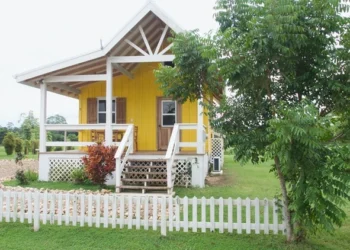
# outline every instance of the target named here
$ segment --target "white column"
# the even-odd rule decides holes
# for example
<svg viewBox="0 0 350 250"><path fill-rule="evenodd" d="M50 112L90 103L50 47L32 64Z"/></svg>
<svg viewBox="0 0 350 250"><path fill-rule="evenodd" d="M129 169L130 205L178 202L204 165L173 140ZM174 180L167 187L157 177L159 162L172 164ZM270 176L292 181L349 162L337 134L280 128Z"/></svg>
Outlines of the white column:
<svg viewBox="0 0 350 250"><path fill-rule="evenodd" d="M201 105L202 99L199 99L197 102L197 154L204 154L205 152L205 142L204 138L203 121L203 106Z"/></svg>
<svg viewBox="0 0 350 250"><path fill-rule="evenodd" d="M107 79L106 82L106 117L105 136L105 144L108 146L112 144L112 134L113 136L112 127L112 102L113 82L113 70L112 65L107 59L106 72Z"/></svg>
<svg viewBox="0 0 350 250"><path fill-rule="evenodd" d="M47 107L46 109L47 103L47 84L44 82L43 81L40 85L41 94L40 111L40 135L39 150L40 154L42 152L46 152L46 128L45 130L46 117Z"/></svg>

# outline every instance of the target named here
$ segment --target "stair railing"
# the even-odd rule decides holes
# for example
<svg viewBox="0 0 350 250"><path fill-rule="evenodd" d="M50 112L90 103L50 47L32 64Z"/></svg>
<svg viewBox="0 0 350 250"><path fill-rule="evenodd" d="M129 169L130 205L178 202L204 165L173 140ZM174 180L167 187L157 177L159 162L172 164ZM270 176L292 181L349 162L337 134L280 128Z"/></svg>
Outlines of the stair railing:
<svg viewBox="0 0 350 250"><path fill-rule="evenodd" d="M167 162L167 183L168 193L170 194L172 193L173 185L174 185L173 181L172 170L175 158L176 153L178 153L179 149L179 141L180 135L179 124L175 124L171 135L166 154L165 158Z"/></svg>
<svg viewBox="0 0 350 250"><path fill-rule="evenodd" d="M116 175L116 192L119 193L120 191L121 182L121 178L122 172L127 161L130 153L133 153L134 147L134 125L128 125L128 126L124 135L120 143L115 155L116 163L116 167L115 171Z"/></svg>

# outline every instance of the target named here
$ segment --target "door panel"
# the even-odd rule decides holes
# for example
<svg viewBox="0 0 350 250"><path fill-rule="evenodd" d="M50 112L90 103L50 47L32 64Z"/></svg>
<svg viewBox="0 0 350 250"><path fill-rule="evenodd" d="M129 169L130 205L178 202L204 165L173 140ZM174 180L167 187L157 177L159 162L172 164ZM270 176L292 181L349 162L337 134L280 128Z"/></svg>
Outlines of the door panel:
<svg viewBox="0 0 350 250"><path fill-rule="evenodd" d="M157 100L157 126L158 146L158 150L167 150L168 145L171 135L173 129L173 125L180 122L181 108L181 106L175 101L173 101L169 98L158 97Z"/></svg>

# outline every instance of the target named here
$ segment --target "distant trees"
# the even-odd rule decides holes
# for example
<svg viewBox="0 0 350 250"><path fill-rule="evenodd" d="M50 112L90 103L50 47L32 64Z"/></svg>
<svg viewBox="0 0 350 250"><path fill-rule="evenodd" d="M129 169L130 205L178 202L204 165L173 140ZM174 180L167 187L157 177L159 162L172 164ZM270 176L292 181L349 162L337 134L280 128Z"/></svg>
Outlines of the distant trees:
<svg viewBox="0 0 350 250"><path fill-rule="evenodd" d="M35 154L36 150L39 146L39 120L34 115L33 111L29 111L28 113L22 113L19 120L20 126L16 127L12 122L9 122L6 127L0 127L0 143L5 147L6 155L12 155L13 152L26 154L30 153ZM47 117L47 124L66 124L66 118L58 114ZM64 131L54 131L47 134L48 140L53 141L64 141ZM67 135L67 140L73 141L77 141L78 137L76 132L69 132Z"/></svg>

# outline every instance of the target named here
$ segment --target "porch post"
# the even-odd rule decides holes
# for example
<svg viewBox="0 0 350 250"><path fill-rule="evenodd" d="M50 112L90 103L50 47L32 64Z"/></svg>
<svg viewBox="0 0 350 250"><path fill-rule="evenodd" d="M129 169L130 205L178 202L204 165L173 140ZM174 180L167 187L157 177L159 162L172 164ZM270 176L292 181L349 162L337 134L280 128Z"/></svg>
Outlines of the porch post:
<svg viewBox="0 0 350 250"><path fill-rule="evenodd" d="M108 146L112 145L112 134L113 136L112 127L112 102L113 82L113 70L111 62L107 59L106 80L106 117L105 136L105 144Z"/></svg>
<svg viewBox="0 0 350 250"><path fill-rule="evenodd" d="M46 131L45 127L46 121L46 116L47 108L46 110L47 102L47 86L46 82L42 81L40 85L41 96L40 109L40 134L39 151L40 153L45 152L46 152Z"/></svg>
<svg viewBox="0 0 350 250"><path fill-rule="evenodd" d="M198 99L197 104L197 154L203 154L205 153L204 146L205 146L204 139L203 120L203 106L201 105L202 99Z"/></svg>

